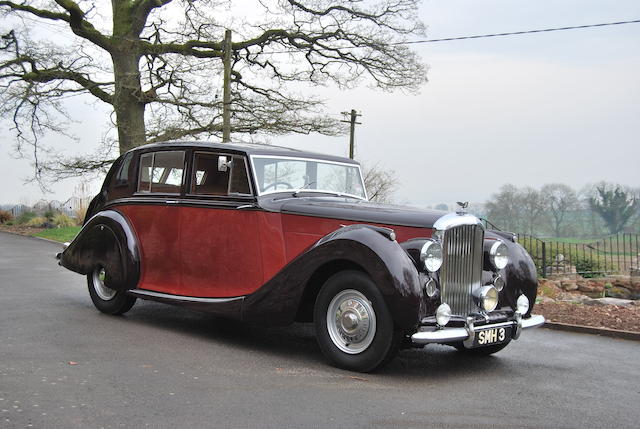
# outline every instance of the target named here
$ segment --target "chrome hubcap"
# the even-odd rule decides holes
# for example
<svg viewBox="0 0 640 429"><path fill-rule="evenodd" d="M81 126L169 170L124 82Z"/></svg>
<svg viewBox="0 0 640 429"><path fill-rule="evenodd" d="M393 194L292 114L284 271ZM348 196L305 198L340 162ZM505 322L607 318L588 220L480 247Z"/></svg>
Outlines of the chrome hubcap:
<svg viewBox="0 0 640 429"><path fill-rule="evenodd" d="M93 271L93 283L94 289L99 298L105 301L110 300L114 298L117 292L116 290L109 288L104 284L105 276L105 272L104 268L100 268Z"/></svg>
<svg viewBox="0 0 640 429"><path fill-rule="evenodd" d="M375 336L376 330L376 317L371 303L361 292L349 289L340 292L333 298L328 307L327 314L327 326L329 335L333 343L342 351L349 354L357 354L366 350L371 344Z"/></svg>

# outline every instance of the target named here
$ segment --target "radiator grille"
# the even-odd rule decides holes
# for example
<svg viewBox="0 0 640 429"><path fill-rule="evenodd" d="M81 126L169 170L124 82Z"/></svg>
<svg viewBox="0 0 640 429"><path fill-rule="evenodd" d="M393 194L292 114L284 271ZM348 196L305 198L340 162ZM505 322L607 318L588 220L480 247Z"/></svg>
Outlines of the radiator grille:
<svg viewBox="0 0 640 429"><path fill-rule="evenodd" d="M461 225L445 231L443 242L443 264L440 275L442 301L450 306L452 314L466 316L476 307L473 300L472 291L481 285L483 254L483 246L484 230L478 225Z"/></svg>

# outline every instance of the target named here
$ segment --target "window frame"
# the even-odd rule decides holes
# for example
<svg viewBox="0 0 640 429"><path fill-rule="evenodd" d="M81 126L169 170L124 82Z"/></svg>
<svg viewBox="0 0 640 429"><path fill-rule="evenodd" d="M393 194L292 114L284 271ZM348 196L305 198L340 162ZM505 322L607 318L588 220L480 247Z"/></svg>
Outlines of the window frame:
<svg viewBox="0 0 640 429"><path fill-rule="evenodd" d="M278 159L296 161L313 162L337 165L352 167L357 168L363 189L364 196L346 193L342 193L339 195L368 201L368 195L363 176L360 164L328 160L320 158L300 157L295 157L283 155L250 155L252 174L256 180L255 185L256 192L258 196L263 196L278 193L297 191L289 189L287 190L260 191L257 181L258 176L255 170L254 159ZM332 194L336 194L337 192L328 190L304 189L301 192Z"/></svg>
<svg viewBox="0 0 640 429"><path fill-rule="evenodd" d="M185 189L185 196L193 198L202 199L227 200L248 200L255 201L255 187L253 181L251 166L249 162L247 154L230 152L215 151L197 148L192 150L189 159L189 172L188 185ZM201 194L192 192L193 185L195 180L196 166L196 156L199 154L218 156L237 157L242 158L245 166L245 171L249 187L249 193L247 194L229 192L231 184L231 176L227 185L227 195L215 195Z"/></svg>
<svg viewBox="0 0 640 429"><path fill-rule="evenodd" d="M185 187L187 183L189 168L188 157L191 151L189 148L171 148L169 147L160 149L156 148L140 152L135 159L136 164L135 173L136 174L134 196L151 196L151 197L160 195L171 196L183 196L185 192ZM145 191L139 191L141 166L141 161L143 156L151 154L155 161L155 154L163 152L183 152L183 179L179 188L179 192L152 192L151 190ZM151 176L150 179L150 184L149 188L151 188Z"/></svg>

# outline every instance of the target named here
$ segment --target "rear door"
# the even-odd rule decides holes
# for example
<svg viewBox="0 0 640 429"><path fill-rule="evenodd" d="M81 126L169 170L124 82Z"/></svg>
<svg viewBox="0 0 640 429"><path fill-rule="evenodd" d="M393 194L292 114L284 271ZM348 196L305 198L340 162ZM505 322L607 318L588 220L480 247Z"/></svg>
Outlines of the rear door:
<svg viewBox="0 0 640 429"><path fill-rule="evenodd" d="M180 294L181 263L179 243L180 239L180 216L179 201L184 191L186 150L164 150L140 154L137 189L133 196L133 203L118 206L118 210L124 213L132 223L139 240L141 251L141 276L139 288L173 294Z"/></svg>

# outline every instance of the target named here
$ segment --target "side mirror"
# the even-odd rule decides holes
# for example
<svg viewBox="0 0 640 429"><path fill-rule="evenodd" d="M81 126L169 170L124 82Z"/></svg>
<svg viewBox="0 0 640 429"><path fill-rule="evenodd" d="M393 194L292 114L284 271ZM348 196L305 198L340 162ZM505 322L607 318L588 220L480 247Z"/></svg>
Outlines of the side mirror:
<svg viewBox="0 0 640 429"><path fill-rule="evenodd" d="M230 165L230 163L229 159L225 156L219 156L218 159L218 171L221 172L226 172Z"/></svg>

